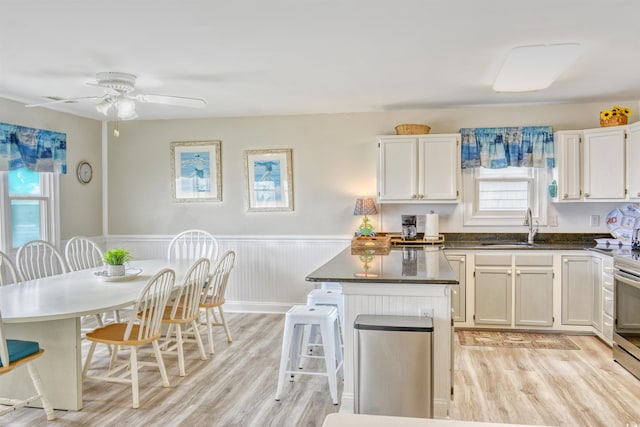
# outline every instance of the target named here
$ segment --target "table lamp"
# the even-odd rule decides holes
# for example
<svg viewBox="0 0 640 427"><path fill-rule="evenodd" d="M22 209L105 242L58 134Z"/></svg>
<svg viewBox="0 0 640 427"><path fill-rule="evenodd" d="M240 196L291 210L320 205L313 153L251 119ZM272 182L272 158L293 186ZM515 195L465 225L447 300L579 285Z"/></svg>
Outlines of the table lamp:
<svg viewBox="0 0 640 427"><path fill-rule="evenodd" d="M360 236L373 236L376 234L373 232L374 226L370 224L367 215L372 215L377 214L377 211L374 200L371 198L357 198L356 203L354 211L354 215L363 215L362 223L359 228L356 234Z"/></svg>

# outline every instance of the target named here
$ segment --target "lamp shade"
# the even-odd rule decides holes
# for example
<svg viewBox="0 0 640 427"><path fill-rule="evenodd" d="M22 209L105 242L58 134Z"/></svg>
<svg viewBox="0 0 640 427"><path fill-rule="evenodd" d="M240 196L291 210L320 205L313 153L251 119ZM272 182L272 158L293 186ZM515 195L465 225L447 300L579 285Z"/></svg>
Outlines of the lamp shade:
<svg viewBox="0 0 640 427"><path fill-rule="evenodd" d="M353 215L372 215L377 214L376 206L373 198L357 198L355 207Z"/></svg>

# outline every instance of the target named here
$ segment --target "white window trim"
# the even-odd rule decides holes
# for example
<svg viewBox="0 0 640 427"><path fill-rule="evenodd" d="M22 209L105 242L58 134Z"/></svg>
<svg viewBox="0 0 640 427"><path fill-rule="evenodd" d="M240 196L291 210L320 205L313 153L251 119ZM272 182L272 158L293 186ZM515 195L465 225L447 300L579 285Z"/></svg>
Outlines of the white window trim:
<svg viewBox="0 0 640 427"><path fill-rule="evenodd" d="M524 222L525 210L516 214L509 212L501 212L497 211L491 212L477 212L478 188L476 177L475 169L462 169L462 175L463 197L463 226L513 226L522 227ZM533 221L544 227L547 223L547 201L546 186L549 179L549 171L546 169L534 168L532 183L533 188L530 194L530 198L529 205L532 211Z"/></svg>
<svg viewBox="0 0 640 427"><path fill-rule="evenodd" d="M44 225L44 238L58 248L60 247L60 230L59 175L54 173L43 173L41 176L41 183L43 191L43 195L39 196L25 196L9 197L8 182L8 172L0 172L0 210L2 214L0 218L0 228L1 232L0 245L0 249L8 255L14 258L17 250L11 247L11 199L36 200L45 200L45 206L43 214L46 219Z"/></svg>

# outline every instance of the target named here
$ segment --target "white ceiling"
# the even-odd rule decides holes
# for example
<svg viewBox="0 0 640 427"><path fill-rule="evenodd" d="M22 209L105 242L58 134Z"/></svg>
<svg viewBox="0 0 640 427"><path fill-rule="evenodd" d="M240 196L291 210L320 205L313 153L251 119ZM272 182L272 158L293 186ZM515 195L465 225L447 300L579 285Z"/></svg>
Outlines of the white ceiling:
<svg viewBox="0 0 640 427"><path fill-rule="evenodd" d="M403 109L534 103L590 102L640 99L640 0L627 0L259 0L59 0L53 1L1 0L3 22L0 26L0 96L29 104L45 101L47 96L64 97L101 96L103 89L85 84L95 80L96 71L130 72L138 76L137 92L203 98L209 103L204 109L146 104L138 105L139 119L155 119L383 111ZM508 51L517 45L578 42L585 48L582 56L547 90L529 93L494 93L490 87ZM49 108L96 119L105 118L95 111L95 100L56 105Z"/></svg>

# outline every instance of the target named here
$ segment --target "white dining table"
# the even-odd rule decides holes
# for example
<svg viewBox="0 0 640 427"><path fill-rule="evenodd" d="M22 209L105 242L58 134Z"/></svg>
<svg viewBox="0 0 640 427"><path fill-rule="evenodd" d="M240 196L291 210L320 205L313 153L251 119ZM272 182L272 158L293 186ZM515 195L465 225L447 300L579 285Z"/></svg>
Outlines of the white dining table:
<svg viewBox="0 0 640 427"><path fill-rule="evenodd" d="M81 317L97 313L101 313L132 306L140 293L151 277L163 268L172 268L176 273L176 286L181 285L192 262L187 260L169 262L165 259L133 261L129 263L129 268L141 268L140 274L118 281L111 281L95 273L105 270L101 267L28 281L0 287L0 308L7 338L37 341L45 351L44 355L36 360L46 394L55 409L78 410L82 409L82 388ZM18 370L0 377L0 395L4 392L17 397L33 395L32 386L25 370Z"/></svg>

